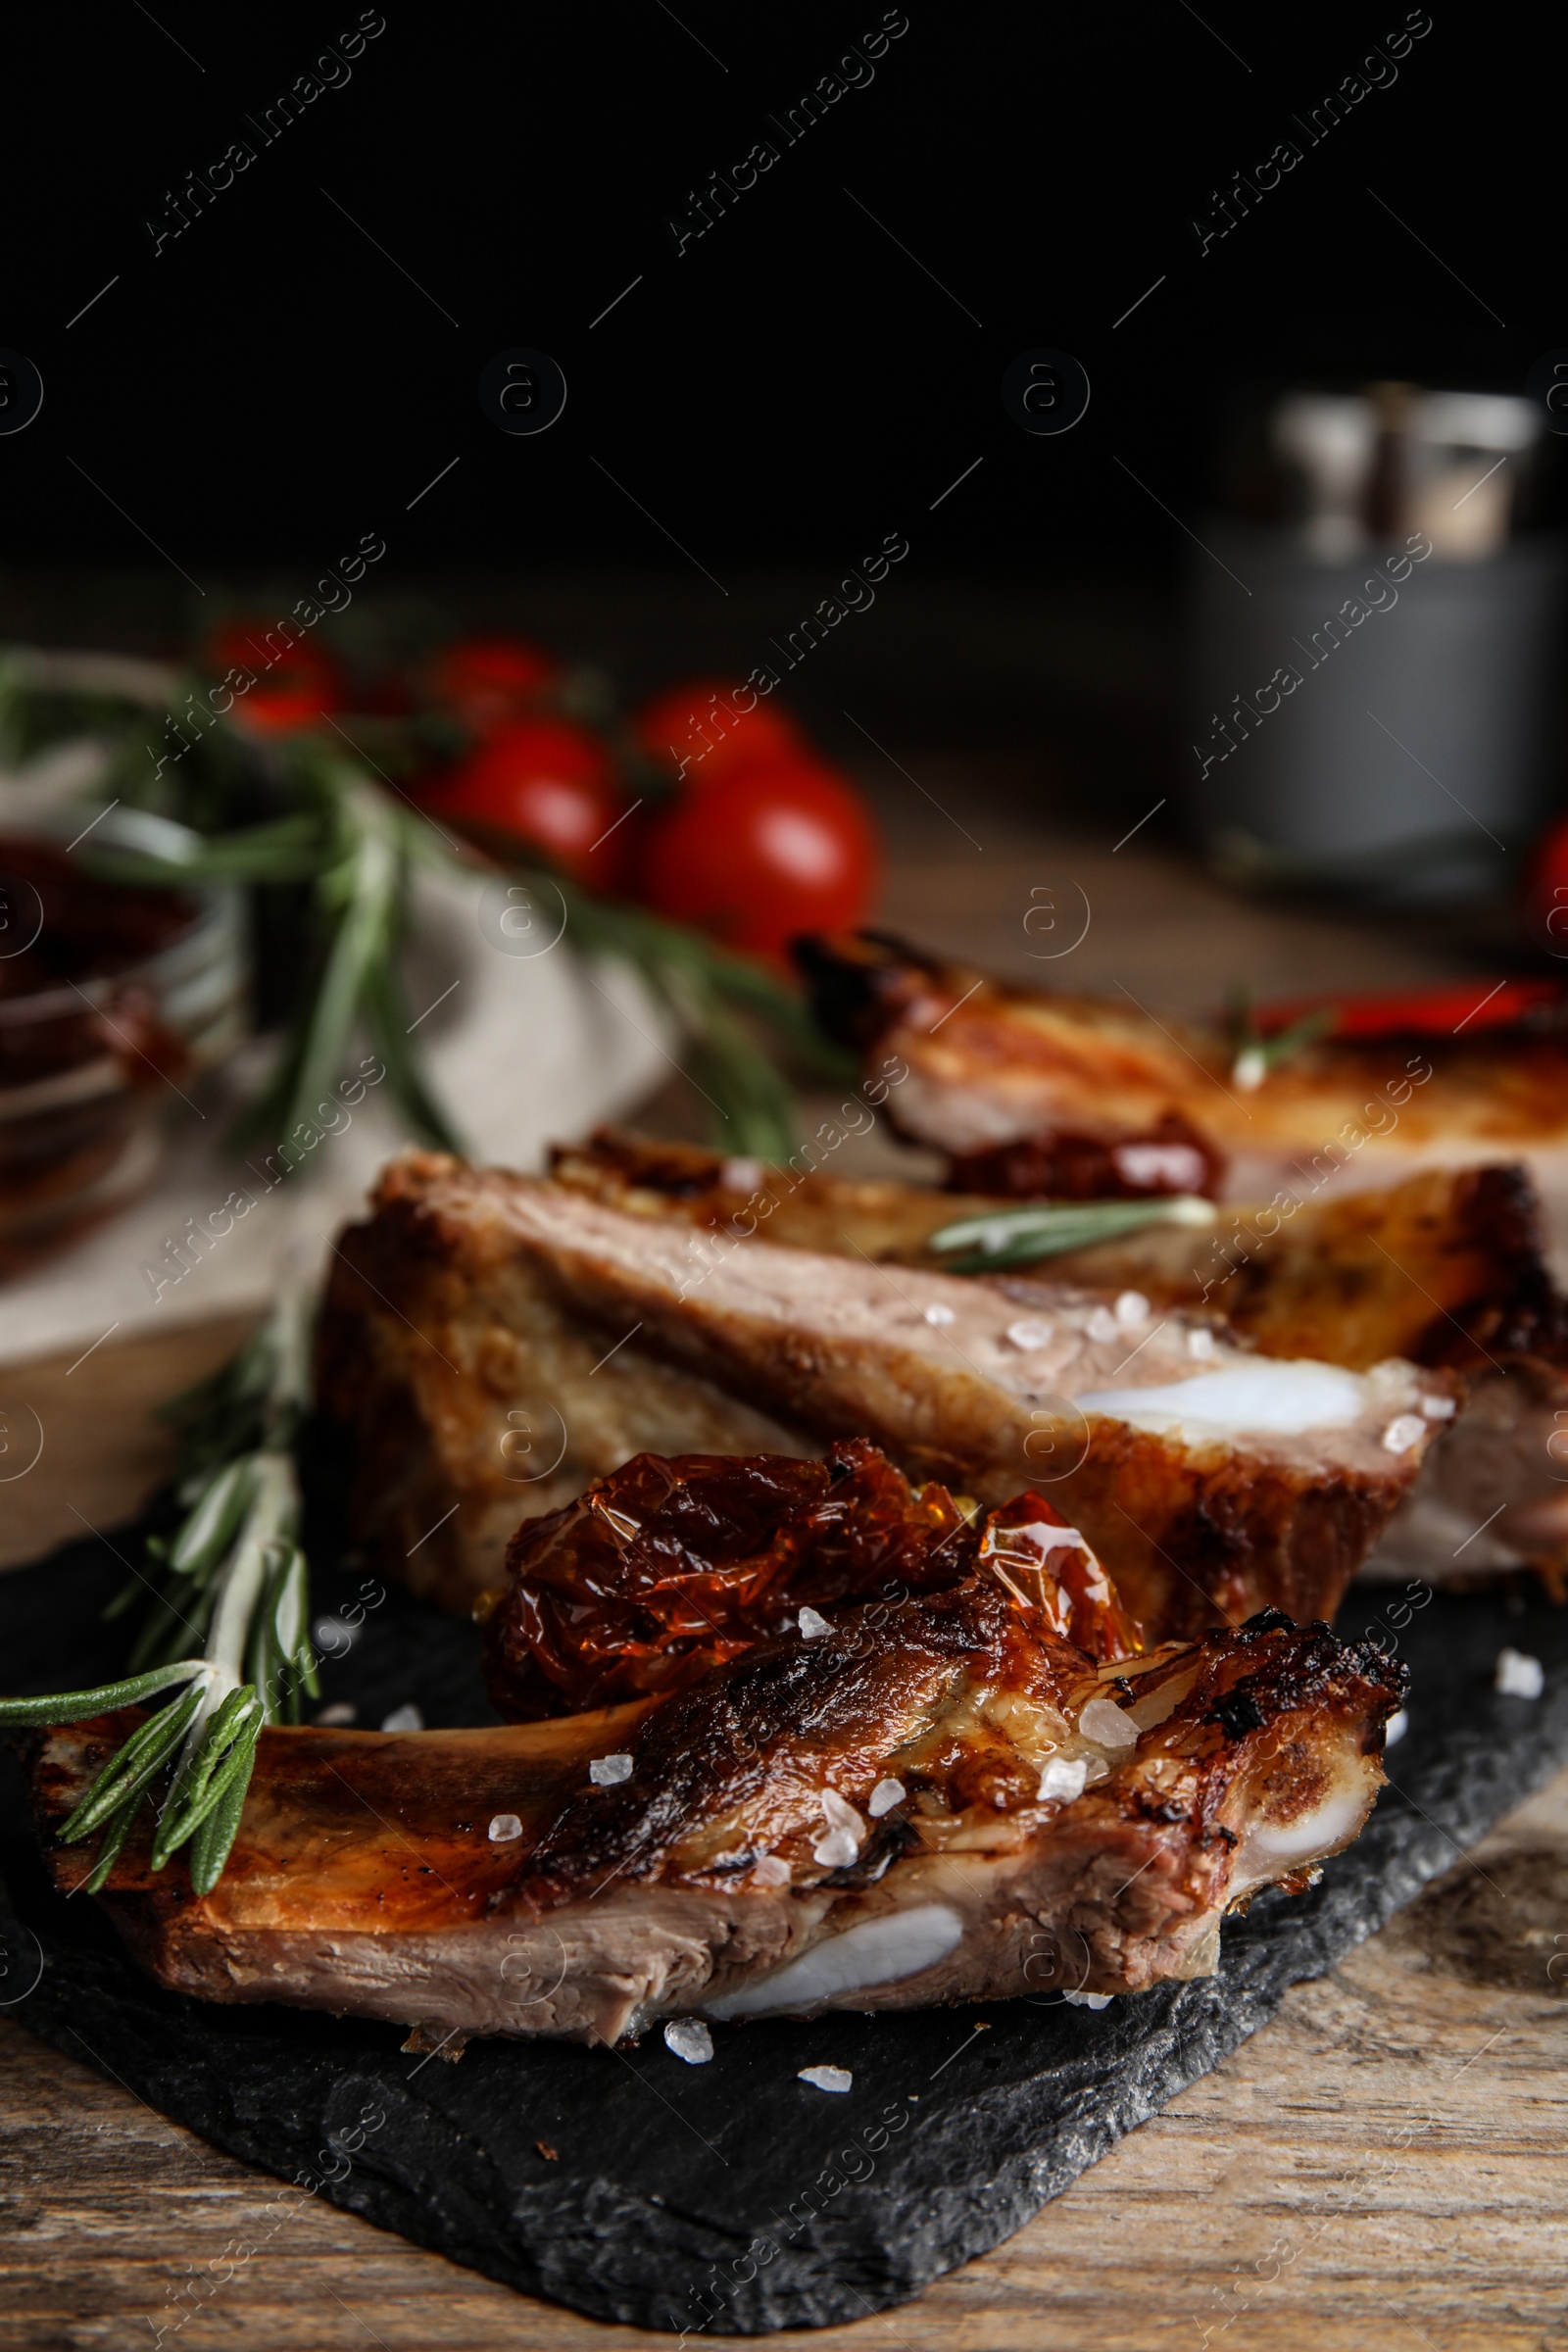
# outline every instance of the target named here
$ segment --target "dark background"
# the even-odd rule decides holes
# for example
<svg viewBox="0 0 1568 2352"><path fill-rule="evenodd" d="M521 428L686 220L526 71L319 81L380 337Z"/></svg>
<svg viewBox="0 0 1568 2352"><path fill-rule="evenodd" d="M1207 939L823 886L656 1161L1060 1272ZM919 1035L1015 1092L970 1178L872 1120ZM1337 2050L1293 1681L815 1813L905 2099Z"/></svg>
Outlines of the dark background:
<svg viewBox="0 0 1568 2352"><path fill-rule="evenodd" d="M1038 747L1045 712L1059 772L1135 800L1170 750L1177 586L1213 481L1217 425L1250 383L1391 376L1517 390L1535 356L1568 339L1561 295L1558 107L1564 40L1548 17L1445 6L1397 70L1201 260L1186 222L1406 16L1399 5L1263 12L1231 4L970 10L914 0L867 87L851 91L680 259L663 222L883 15L880 6L725 11L700 0L552 12L385 7L386 28L270 147L246 126L360 12L220 15L164 1L33 23L13 73L11 209L0 340L35 360L47 387L37 421L0 444L0 632L50 642L177 645L237 596L295 595L366 530L389 543L374 592L460 620L522 623L614 667L633 693L681 668L752 661L889 531L911 542L875 613L844 625L799 684L806 710L833 737L851 689L906 740ZM475 379L494 352L520 343L553 353L570 385L562 419L540 437L506 437L480 415ZM1077 354L1094 387L1084 421L1058 438L1025 435L1003 413L999 380L1017 352L1044 343ZM239 136L258 159L155 258L144 221Z"/></svg>
<svg viewBox="0 0 1568 2352"><path fill-rule="evenodd" d="M831 566L896 527L929 560L1047 566L1063 558L1168 559L1173 526L1111 463L1117 454L1179 512L1199 493L1207 419L1226 380L1255 370L1378 372L1517 388L1535 355L1563 338L1557 167L1563 43L1549 17L1436 7L1392 88L1376 91L1201 261L1186 218L1287 132L1286 118L1354 68L1370 41L1404 21L1398 5L1264 12L1213 0L1203 24L1184 5L976 10L910 3L909 28L851 93L677 261L663 220L883 13L878 6L733 11L682 0L682 25L656 1L561 12L388 8L346 86L326 93L155 259L143 221L245 126L359 11L219 14L162 0L157 24L140 8L54 16L13 87L10 247L0 338L35 359L48 388L37 424L1 451L8 551L117 559L139 554L133 529L65 462L69 453L178 561L278 555L327 561L341 536L380 528L398 561L681 560L589 460L595 455L702 561L811 556ZM1022 435L1001 412L999 376L1017 350L1044 342L1079 355L1095 386L1089 416L1060 442ZM503 437L479 416L474 381L485 359L512 343L554 353L571 387L562 421L538 440ZM1370 184L1476 295L1469 294L1366 194ZM927 506L978 455L986 465L928 520ZM455 455L462 465L405 519L404 505ZM1113 334L1112 322L1163 271L1168 282ZM592 332L588 322L640 271L644 281ZM66 322L117 271L121 282L68 332ZM847 186L932 277L844 194Z"/></svg>

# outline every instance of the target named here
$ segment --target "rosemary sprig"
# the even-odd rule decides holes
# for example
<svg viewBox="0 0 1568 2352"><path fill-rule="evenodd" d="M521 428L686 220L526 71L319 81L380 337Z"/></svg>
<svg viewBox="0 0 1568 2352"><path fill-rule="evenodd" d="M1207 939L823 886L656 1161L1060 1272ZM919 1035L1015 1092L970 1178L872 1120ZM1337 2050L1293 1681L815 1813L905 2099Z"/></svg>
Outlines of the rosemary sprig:
<svg viewBox="0 0 1568 2352"><path fill-rule="evenodd" d="M1045 1258L1119 1238L1160 1222L1197 1226L1212 1223L1216 1213L1213 1203L1196 1195L1152 1200L1031 1204L957 1221L932 1234L928 1247L940 1253L967 1250L945 1270L959 1274L990 1273L1031 1264Z"/></svg>
<svg viewBox="0 0 1568 2352"><path fill-rule="evenodd" d="M111 1684L62 1694L0 1701L0 1725L65 1724L135 1704L183 1684L182 1694L144 1720L112 1756L59 1832L65 1843L101 1833L88 1889L101 1887L154 1784L172 1760L172 1778L160 1809L150 1859L156 1871L189 1840L192 1886L204 1895L218 1883L237 1832L261 1731L270 1721L299 1721L301 1692L319 1693L307 1631L309 1608L306 1562L295 1540L301 1504L292 1448L307 1401L309 1318L303 1300L290 1293L235 1359L168 1409L187 1423L177 1492L186 1514L172 1539L148 1544L149 1557L161 1571L163 1584L131 1654L132 1674ZM105 1614L118 1615L143 1585L136 1578Z"/></svg>

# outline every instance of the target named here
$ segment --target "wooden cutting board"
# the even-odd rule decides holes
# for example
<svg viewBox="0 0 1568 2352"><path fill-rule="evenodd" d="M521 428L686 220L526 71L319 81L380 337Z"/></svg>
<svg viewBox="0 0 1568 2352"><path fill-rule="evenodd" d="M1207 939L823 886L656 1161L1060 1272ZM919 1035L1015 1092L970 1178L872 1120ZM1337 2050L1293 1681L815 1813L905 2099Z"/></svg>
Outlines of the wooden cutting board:
<svg viewBox="0 0 1568 2352"><path fill-rule="evenodd" d="M1568 1772L1327 1979L1297 1987L1274 2023L1131 2136L1008 2242L904 2307L808 2340L836 2352L1568 2352ZM188 2352L658 2352L677 2339L606 2327L523 2298L325 2205L307 2200L275 2226L272 2181L213 2151L95 2070L35 2043L6 2013L0 1984L0 2342L31 2352L154 2342ZM18 1565L91 1524L108 1532L130 1515L168 1465L168 1446L148 1408L220 1361L240 1334L228 1321L0 1373L0 1397L32 1405L45 1428L42 1458L0 1495L0 1564ZM756 2343L708 2331L703 2342Z"/></svg>

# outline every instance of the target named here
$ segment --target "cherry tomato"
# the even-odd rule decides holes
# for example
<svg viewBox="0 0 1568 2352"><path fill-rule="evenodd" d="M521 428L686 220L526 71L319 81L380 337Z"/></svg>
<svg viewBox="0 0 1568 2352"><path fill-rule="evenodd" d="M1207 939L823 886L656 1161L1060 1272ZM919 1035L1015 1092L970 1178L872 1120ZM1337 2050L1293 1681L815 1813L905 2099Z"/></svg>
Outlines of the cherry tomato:
<svg viewBox="0 0 1568 2352"><path fill-rule="evenodd" d="M523 638L499 635L459 640L442 647L425 666L420 683L429 702L458 719L471 735L483 741L510 721L529 714L560 676L560 665L548 652Z"/></svg>
<svg viewBox="0 0 1568 2352"><path fill-rule="evenodd" d="M236 680L232 709L225 714L253 734L277 737L314 726L326 712L342 709L344 700L341 672L332 657L318 644L286 635L278 619L258 617L235 621L217 631L206 649L205 666L220 679L235 668L249 673L255 683L241 693Z"/></svg>
<svg viewBox="0 0 1568 2352"><path fill-rule="evenodd" d="M870 817L854 790L827 766L798 757L790 761L745 769L680 802L646 827L634 888L645 903L670 918L694 923L732 947L783 963L789 940L803 932L859 925L870 908L880 866L879 843Z"/></svg>
<svg viewBox="0 0 1568 2352"><path fill-rule="evenodd" d="M1568 817L1551 825L1538 843L1530 860L1524 889L1523 909L1526 927L1534 944L1559 959L1568 956Z"/></svg>
<svg viewBox="0 0 1568 2352"><path fill-rule="evenodd" d="M612 891L618 881L628 828L617 823L629 807L603 745L591 733L564 720L536 718L507 722L420 796L433 814L443 816L487 847L506 849L521 845L543 854L572 877L599 891Z"/></svg>
<svg viewBox="0 0 1568 2352"><path fill-rule="evenodd" d="M632 721L634 736L648 759L681 781L684 791L706 790L745 767L809 757L808 747L799 725L785 709L768 699L758 699L754 689L722 678L698 678L670 688L644 705ZM754 705L750 710L737 710L737 703Z"/></svg>

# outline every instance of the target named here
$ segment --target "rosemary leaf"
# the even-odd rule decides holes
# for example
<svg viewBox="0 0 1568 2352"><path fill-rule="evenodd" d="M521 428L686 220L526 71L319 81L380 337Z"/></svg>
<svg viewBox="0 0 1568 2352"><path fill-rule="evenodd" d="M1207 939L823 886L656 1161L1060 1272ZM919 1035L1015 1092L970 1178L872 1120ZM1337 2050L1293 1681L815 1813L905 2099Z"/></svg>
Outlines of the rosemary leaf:
<svg viewBox="0 0 1568 2352"><path fill-rule="evenodd" d="M199 1683L177 1701L145 1721L118 1749L59 1830L61 1842L74 1842L91 1832L123 1803L140 1794L163 1767L199 1711L205 1691Z"/></svg>
<svg viewBox="0 0 1568 2352"><path fill-rule="evenodd" d="M235 1793L241 1808L252 1778L263 1720L258 1707L253 1719L244 1726L213 1769L198 1799L189 1799L175 1812L172 1798L165 1817L166 1824L173 1814L173 1826L166 1841L162 1823L152 1857L152 1868L163 1869L169 1858L200 1829L202 1825Z"/></svg>
<svg viewBox="0 0 1568 2352"><path fill-rule="evenodd" d="M100 1687L66 1693L0 1700L0 1726L58 1725L82 1720L138 1702L173 1685L202 1675L205 1670L201 1660L186 1659Z"/></svg>
<svg viewBox="0 0 1568 2352"><path fill-rule="evenodd" d="M179 1532L168 1556L172 1571L199 1580L204 1569L211 1567L229 1544L250 1499L251 1461L242 1456L218 1473Z"/></svg>
<svg viewBox="0 0 1568 2352"><path fill-rule="evenodd" d="M138 1791L126 1799L105 1825L93 1867L84 1884L84 1891L97 1894L105 1884L132 1827L143 1800L142 1793Z"/></svg>
<svg viewBox="0 0 1568 2352"><path fill-rule="evenodd" d="M1045 1258L1121 1237L1161 1222L1207 1226L1216 1214L1212 1203L1194 1195L1153 1200L1026 1204L1015 1210L1001 1210L942 1227L930 1237L930 1249L940 1253L969 1249L971 1254L955 1260L947 1270L958 1274L987 1273L1033 1263Z"/></svg>
<svg viewBox="0 0 1568 2352"><path fill-rule="evenodd" d="M286 1554L275 1559L269 1572L252 1621L245 1655L244 1675L258 1694L264 1721L275 1720L276 1712L272 1696L282 1659L275 1636L275 1608L283 1578L287 1572L288 1562Z"/></svg>
<svg viewBox="0 0 1568 2352"><path fill-rule="evenodd" d="M277 883L313 879L321 865L321 819L317 811L302 811L270 823L211 838L189 856L172 858L104 845L89 853L83 861L94 877L124 886L179 887L197 884Z"/></svg>
<svg viewBox="0 0 1568 2352"><path fill-rule="evenodd" d="M151 1868L161 1870L175 1850L190 1837L242 1769L248 1781L257 1737L262 1727L262 1708L254 1687L243 1686L230 1690L206 1726L199 1745L178 1773L163 1813L151 1851Z"/></svg>
<svg viewBox="0 0 1568 2352"><path fill-rule="evenodd" d="M192 1842L189 1865L192 1887L200 1897L210 1893L221 1875L238 1830L250 1782L250 1769L237 1776L196 1829ZM254 1762L254 1743L249 1754Z"/></svg>

